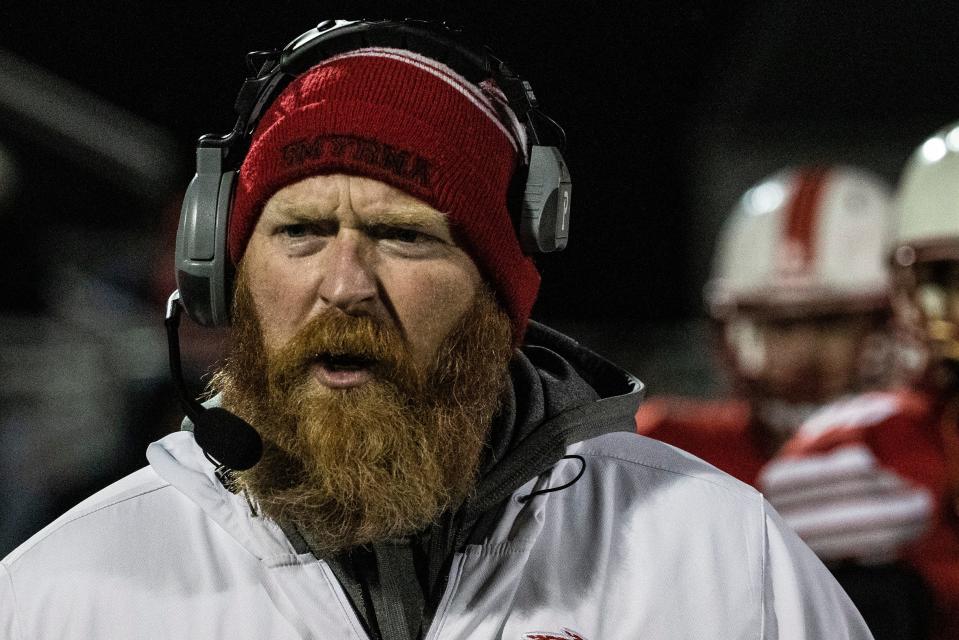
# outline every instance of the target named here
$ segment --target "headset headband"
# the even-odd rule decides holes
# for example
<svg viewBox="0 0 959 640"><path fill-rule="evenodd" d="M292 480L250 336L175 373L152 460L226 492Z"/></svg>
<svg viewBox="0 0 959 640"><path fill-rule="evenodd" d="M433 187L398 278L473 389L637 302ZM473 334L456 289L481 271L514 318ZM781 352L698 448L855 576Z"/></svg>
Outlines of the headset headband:
<svg viewBox="0 0 959 640"><path fill-rule="evenodd" d="M235 104L238 118L233 130L225 136L203 135L197 146L225 148L225 167L236 168L241 163L257 123L272 102L293 79L319 63L338 54L373 46L381 46L412 50L447 65L475 85L491 77L503 93L510 107L526 128L528 142L524 154L528 164L531 146L541 144L540 129L544 124L555 132L556 144L561 150L565 145L565 134L560 126L539 111L537 100L530 84L512 72L507 65L487 48L480 52L465 45L453 37L463 38L462 33L445 24L418 20L390 21L386 20L370 21L327 20L296 38L281 50L250 52L247 56L247 65L255 74L244 81Z"/></svg>

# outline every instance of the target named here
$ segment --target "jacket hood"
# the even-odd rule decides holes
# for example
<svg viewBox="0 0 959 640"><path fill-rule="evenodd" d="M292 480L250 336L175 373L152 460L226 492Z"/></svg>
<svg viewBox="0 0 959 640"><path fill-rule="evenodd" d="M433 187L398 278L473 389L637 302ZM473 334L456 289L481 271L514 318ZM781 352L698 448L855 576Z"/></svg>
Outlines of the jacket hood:
<svg viewBox="0 0 959 640"><path fill-rule="evenodd" d="M467 527L529 480L541 474L561 459L570 445L606 433L617 431L635 432L635 414L644 394L644 386L639 379L571 338L542 324L531 321L523 346L516 353L510 364L510 383L503 408L494 421L488 441L488 454L481 464L478 483L472 499L464 506L463 522Z"/></svg>

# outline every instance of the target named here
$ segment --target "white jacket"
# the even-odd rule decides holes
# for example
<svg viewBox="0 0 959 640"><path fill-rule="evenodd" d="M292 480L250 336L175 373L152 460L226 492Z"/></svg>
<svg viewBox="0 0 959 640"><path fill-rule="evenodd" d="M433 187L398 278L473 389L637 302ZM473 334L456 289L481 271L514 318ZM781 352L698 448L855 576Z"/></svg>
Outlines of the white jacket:
<svg viewBox="0 0 959 640"><path fill-rule="evenodd" d="M571 487L520 502L518 497L570 481L581 468L578 459L563 460L515 493L488 539L455 555L447 589L427 635L428 640L481 639L651 640L866 639L871 637L855 608L817 558L782 522L756 491L675 448L629 433L612 433L572 445L567 451L586 459L585 475ZM52 523L3 560L0 572L0 638L13 640L96 639L358 639L366 636L329 566L308 554L298 555L274 522L253 515L245 499L224 490L189 433L179 431L150 446L147 467L91 497Z"/></svg>

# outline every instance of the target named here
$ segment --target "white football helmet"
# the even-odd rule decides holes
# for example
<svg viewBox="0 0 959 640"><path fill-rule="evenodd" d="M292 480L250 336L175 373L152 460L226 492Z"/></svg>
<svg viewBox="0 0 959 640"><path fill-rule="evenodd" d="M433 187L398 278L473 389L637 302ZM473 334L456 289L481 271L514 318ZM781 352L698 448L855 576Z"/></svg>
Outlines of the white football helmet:
<svg viewBox="0 0 959 640"><path fill-rule="evenodd" d="M841 166L787 169L771 176L745 192L722 230L715 255L712 277L706 288L706 301L712 316L720 320L727 319L739 310L795 317L811 314L887 308L889 287L887 262L891 216L891 190L877 177L861 169Z"/></svg>
<svg viewBox="0 0 959 640"><path fill-rule="evenodd" d="M887 329L890 305L889 254L892 217L891 190L881 179L862 169L844 166L790 168L772 175L745 192L721 231L716 249L712 276L706 287L706 301L711 316L718 322L723 353L740 392L751 399L762 423L786 435L818 407L845 394L886 385L893 348Z"/></svg>
<svg viewBox="0 0 959 640"><path fill-rule="evenodd" d="M898 222L894 234L894 262L896 266L896 308L900 319L936 357L959 362L959 122L941 130L922 143L912 155L903 172L895 199Z"/></svg>

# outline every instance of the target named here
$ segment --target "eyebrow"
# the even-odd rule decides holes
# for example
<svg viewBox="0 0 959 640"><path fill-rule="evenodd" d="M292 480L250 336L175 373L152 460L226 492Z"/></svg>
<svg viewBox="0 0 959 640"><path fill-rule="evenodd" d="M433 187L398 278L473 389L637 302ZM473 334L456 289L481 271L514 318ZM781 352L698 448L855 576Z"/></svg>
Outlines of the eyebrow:
<svg viewBox="0 0 959 640"><path fill-rule="evenodd" d="M426 229L448 229L447 215L431 208L415 204L406 204L384 210L364 213L359 216L364 226L393 226L412 227ZM300 223L309 223L336 217L334 212L316 205L299 203L277 203L270 213Z"/></svg>
<svg viewBox="0 0 959 640"><path fill-rule="evenodd" d="M377 225L428 228L448 228L446 215L435 210L417 206L404 206L385 211L365 213L360 216L365 226L372 226Z"/></svg>
<svg viewBox="0 0 959 640"><path fill-rule="evenodd" d="M326 210L317 205L310 204L279 202L275 202L263 209L263 213L299 221L306 221L316 219L327 218L333 213Z"/></svg>

